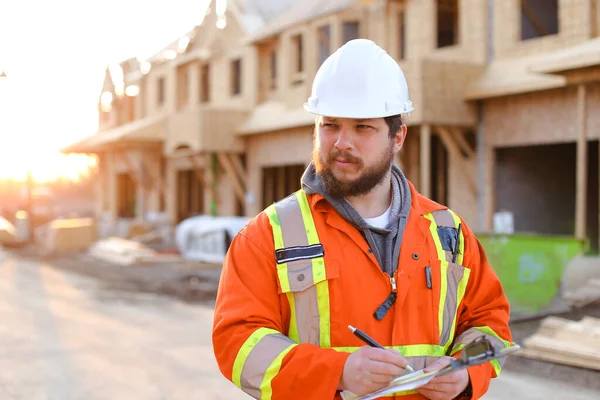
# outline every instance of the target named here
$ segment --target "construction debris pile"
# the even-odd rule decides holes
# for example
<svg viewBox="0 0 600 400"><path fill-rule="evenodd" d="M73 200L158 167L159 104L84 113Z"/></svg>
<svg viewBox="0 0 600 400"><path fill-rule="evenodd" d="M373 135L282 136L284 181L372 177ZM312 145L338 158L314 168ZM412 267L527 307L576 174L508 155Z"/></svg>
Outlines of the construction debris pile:
<svg viewBox="0 0 600 400"><path fill-rule="evenodd" d="M554 316L550 316L544 319L536 333L524 340L522 349L515 354L523 357L594 370L600 370L600 318L584 317L579 322Z"/></svg>

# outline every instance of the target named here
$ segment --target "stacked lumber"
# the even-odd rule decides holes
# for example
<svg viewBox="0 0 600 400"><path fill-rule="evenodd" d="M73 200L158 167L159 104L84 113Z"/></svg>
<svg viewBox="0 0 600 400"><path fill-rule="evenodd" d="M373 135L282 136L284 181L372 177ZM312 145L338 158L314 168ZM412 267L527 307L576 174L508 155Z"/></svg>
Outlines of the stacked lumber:
<svg viewBox="0 0 600 400"><path fill-rule="evenodd" d="M110 237L110 238L98 241L91 246L89 250L89 254L94 257L113 264L126 265L156 263L166 263L182 262L186 261L179 254L168 254L160 253L138 242L132 240L128 240L116 237Z"/></svg>
<svg viewBox="0 0 600 400"><path fill-rule="evenodd" d="M581 321L574 321L552 316L544 319L536 333L525 340L522 349L515 354L524 357L595 370L600 370L600 319L585 316Z"/></svg>
<svg viewBox="0 0 600 400"><path fill-rule="evenodd" d="M590 279L586 284L586 285L574 291L565 293L564 297L568 302L571 306L579 308L600 301L600 279Z"/></svg>
<svg viewBox="0 0 600 400"><path fill-rule="evenodd" d="M96 240L97 236L96 226L92 218L74 218L72 219L58 219L42 226L37 229L37 239L45 255L84 251Z"/></svg>

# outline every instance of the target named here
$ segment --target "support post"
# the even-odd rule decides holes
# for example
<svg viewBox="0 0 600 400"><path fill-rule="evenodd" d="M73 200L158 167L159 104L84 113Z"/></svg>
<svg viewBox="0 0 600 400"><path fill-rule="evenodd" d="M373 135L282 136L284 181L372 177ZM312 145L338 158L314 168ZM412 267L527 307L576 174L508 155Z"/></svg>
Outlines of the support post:
<svg viewBox="0 0 600 400"><path fill-rule="evenodd" d="M584 83L579 83L577 90L577 157L576 180L576 207L575 230L575 234L578 239L586 239L586 211L587 207L586 203L587 191L587 145L586 122L586 88Z"/></svg>
<svg viewBox="0 0 600 400"><path fill-rule="evenodd" d="M431 155L431 126L427 124L422 124L420 132L420 192L426 197L431 197L431 181L430 177Z"/></svg>

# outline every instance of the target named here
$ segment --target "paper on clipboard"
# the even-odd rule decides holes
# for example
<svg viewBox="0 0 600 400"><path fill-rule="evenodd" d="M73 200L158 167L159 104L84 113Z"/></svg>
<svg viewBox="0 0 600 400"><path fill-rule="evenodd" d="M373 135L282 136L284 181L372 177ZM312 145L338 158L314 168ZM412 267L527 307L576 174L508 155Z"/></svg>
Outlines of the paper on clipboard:
<svg viewBox="0 0 600 400"><path fill-rule="evenodd" d="M499 350L494 348L492 344L482 336L463 348L463 352L459 358L454 360L446 367L440 370L426 373L422 370L415 371L414 373L403 375L395 379L386 387L370 393L360 396L348 391L344 391L340 394L344 400L372 400L390 394L413 390L425 385L437 376L443 375L453 371L477 365L497 359L508 355L520 349L519 345L513 343L511 347Z"/></svg>
<svg viewBox="0 0 600 400"><path fill-rule="evenodd" d="M386 387L377 391L361 396L360 396L348 391L344 391L340 394L344 400L370 400L379 398L379 397L394 393L409 391L425 385L431 381L439 373L436 371L426 373L422 370L418 370L413 373L401 376L395 379Z"/></svg>

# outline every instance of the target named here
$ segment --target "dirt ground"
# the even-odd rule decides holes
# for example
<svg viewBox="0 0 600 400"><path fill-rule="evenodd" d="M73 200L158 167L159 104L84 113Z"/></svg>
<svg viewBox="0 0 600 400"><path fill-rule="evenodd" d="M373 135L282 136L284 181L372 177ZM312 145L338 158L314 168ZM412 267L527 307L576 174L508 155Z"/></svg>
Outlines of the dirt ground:
<svg viewBox="0 0 600 400"><path fill-rule="evenodd" d="M156 293L176 298L188 303L214 304L220 273L220 267L215 265L151 264L140 266L120 266L101 261L83 253L65 256L42 257L34 247L14 250L19 256L44 261L54 267L97 278L109 291L144 293ZM506 360L505 369L511 371L550 379L600 391L600 371L562 365L515 356L511 356ZM524 339L533 334L538 328L543 315L533 319L510 323L514 342L522 344ZM585 316L600 318L600 302L596 304L557 315L566 319L578 320Z"/></svg>

